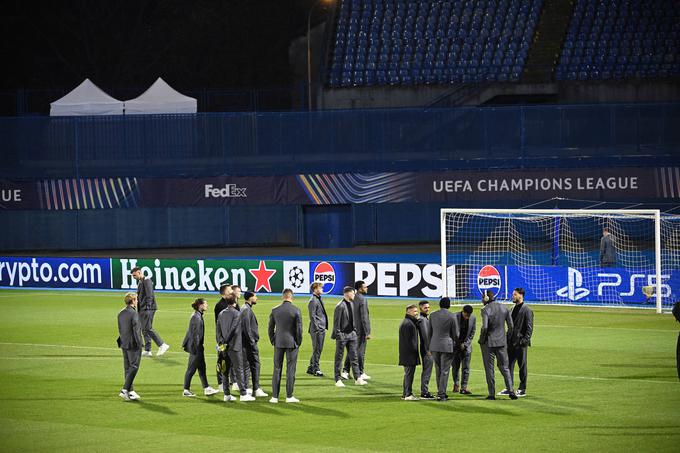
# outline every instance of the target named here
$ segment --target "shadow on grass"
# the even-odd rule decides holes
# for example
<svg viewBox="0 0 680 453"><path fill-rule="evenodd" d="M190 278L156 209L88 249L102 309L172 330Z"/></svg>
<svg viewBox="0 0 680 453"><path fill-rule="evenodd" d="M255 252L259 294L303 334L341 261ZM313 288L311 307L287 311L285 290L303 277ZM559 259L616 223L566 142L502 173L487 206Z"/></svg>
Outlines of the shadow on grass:
<svg viewBox="0 0 680 453"><path fill-rule="evenodd" d="M676 369L676 365L674 364L663 365L659 364L653 364L631 363L620 363L616 364L599 364L600 367L621 368L630 368L653 369L665 369L667 368L672 369Z"/></svg>
<svg viewBox="0 0 680 453"><path fill-rule="evenodd" d="M258 401L245 403L241 403L237 401L233 402L223 402L221 395L220 398L208 399L201 399L200 401L207 404L218 405L222 405L225 409L241 411L248 411L273 415L282 415L282 413L271 406L274 406L266 401Z"/></svg>
<svg viewBox="0 0 680 453"><path fill-rule="evenodd" d="M680 437L680 425L671 425L665 426L663 425L649 426L629 425L631 426L566 426L565 429L582 430L587 430L588 434L596 436L601 436L608 437L610 436L659 437L667 436Z"/></svg>
<svg viewBox="0 0 680 453"><path fill-rule="evenodd" d="M142 400L137 401L131 403L133 403L141 408L149 411L163 414L168 415L175 415L177 413L167 407L162 405Z"/></svg>
<svg viewBox="0 0 680 453"><path fill-rule="evenodd" d="M350 414L338 410L321 407L302 403L297 403L291 404L283 403L283 405L279 404L284 410L288 410L302 412L313 415L327 417L349 418Z"/></svg>

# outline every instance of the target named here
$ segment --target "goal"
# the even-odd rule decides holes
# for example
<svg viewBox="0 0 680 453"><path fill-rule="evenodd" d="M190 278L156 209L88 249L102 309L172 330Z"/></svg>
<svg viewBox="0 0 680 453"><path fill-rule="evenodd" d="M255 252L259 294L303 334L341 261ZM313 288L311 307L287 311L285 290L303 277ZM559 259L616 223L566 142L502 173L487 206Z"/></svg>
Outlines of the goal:
<svg viewBox="0 0 680 453"><path fill-rule="evenodd" d="M658 312L670 307L680 293L680 216L662 215L659 210L488 209L441 209L441 261L447 277L443 279L443 293L457 301L480 301L483 291L490 290L501 300L511 300L513 288L524 288L526 301L544 303L619 306L655 307Z"/></svg>

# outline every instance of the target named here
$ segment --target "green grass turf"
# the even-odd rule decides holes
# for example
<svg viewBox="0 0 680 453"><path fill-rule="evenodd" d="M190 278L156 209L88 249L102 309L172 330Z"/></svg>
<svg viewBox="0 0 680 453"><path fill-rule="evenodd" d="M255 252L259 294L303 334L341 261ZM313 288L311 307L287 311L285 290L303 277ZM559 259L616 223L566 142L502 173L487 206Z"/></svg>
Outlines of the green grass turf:
<svg viewBox="0 0 680 453"><path fill-rule="evenodd" d="M117 396L122 384L122 356L115 346L117 313L122 307L122 293L23 291L0 290L0 451L216 451L220 450L263 451L441 451L677 451L680 444L680 387L675 368L675 345L678 327L672 317L647 311L535 306L535 331L529 355L529 396L519 400L486 401L480 351L475 341L470 385L473 397L455 396L446 404L433 401L401 402L402 369L397 365L397 333L406 301L369 299L374 337L368 344L366 372L374 378L367 387L334 388L331 375L334 344L328 336L321 366L328 376L321 379L304 374L311 350L306 332L299 360L295 394L302 403L271 405L264 399L251 403L224 403L220 397L187 399L180 396L187 355L179 349L189 319L192 294L160 294L155 328L172 347L165 357L144 358L134 386L144 400L127 403ZM271 389L272 348L266 339L267 319L276 299L262 297L256 309L261 330L262 382L266 392ZM216 385L212 364L216 355L208 345L207 356L210 383ZM213 342L212 308L206 322L206 346ZM296 304L301 307L307 332L306 298L297 297ZM326 302L331 308L337 300L329 297ZM196 375L193 390L201 387Z"/></svg>

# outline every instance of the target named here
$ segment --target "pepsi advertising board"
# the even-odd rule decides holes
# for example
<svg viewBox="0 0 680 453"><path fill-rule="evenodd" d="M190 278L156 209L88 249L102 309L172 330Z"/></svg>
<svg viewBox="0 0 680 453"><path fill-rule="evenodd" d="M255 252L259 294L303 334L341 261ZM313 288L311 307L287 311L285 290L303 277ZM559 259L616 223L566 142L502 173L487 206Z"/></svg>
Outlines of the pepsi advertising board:
<svg viewBox="0 0 680 453"><path fill-rule="evenodd" d="M322 284L322 294L342 295L344 286L353 286L353 263L345 263L325 261L314 261L309 263L310 269L311 283L318 282Z"/></svg>

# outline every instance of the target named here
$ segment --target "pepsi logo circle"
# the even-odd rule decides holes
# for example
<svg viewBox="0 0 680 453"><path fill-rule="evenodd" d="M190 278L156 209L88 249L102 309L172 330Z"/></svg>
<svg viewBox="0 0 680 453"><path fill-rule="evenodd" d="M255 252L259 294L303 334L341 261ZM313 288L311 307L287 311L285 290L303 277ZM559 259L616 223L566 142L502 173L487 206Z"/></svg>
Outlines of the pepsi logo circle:
<svg viewBox="0 0 680 453"><path fill-rule="evenodd" d="M330 263L326 262L321 262L317 264L314 270L313 277L314 275L314 282L322 283L322 293L326 294L330 293L333 289L335 285L336 279L335 271L333 267Z"/></svg>
<svg viewBox="0 0 680 453"><path fill-rule="evenodd" d="M500 292L501 286L501 277L499 271L495 267L490 265L486 265L479 271L477 279L477 284L481 295L487 290L491 290L495 297Z"/></svg>

